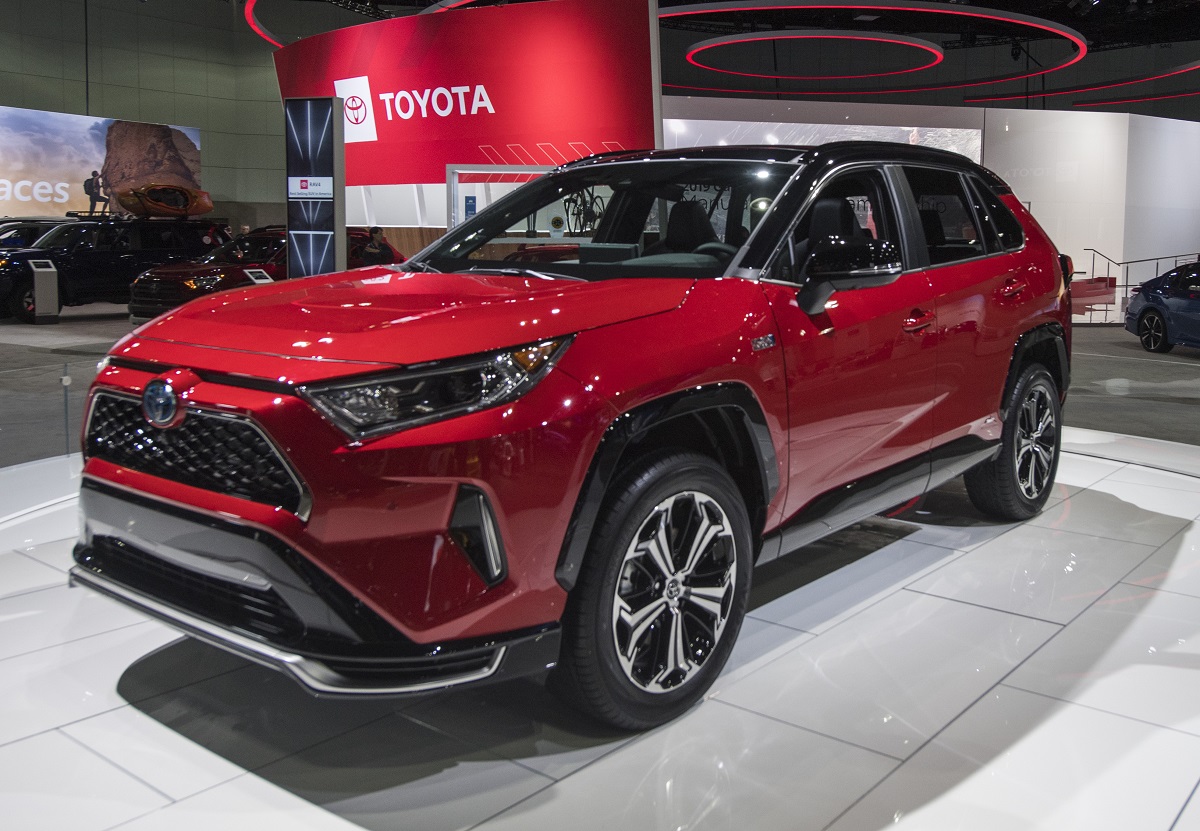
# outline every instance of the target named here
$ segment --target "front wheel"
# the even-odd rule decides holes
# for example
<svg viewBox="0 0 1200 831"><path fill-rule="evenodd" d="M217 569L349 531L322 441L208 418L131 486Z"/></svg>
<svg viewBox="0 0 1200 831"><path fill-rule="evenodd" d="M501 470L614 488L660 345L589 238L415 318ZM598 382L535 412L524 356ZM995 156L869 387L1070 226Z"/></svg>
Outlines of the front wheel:
<svg viewBox="0 0 1200 831"><path fill-rule="evenodd" d="M18 283L9 295L7 303L9 313L23 323L36 323L36 307L34 286L32 282ZM57 311L61 311L62 305L60 301Z"/></svg>
<svg viewBox="0 0 1200 831"><path fill-rule="evenodd" d="M967 493L975 507L987 514L1003 520L1024 520L1036 515L1046 503L1054 481L1060 454L1061 430L1061 412L1058 390L1048 371L1037 363L1024 368L1009 398L999 456L970 470L964 476Z"/></svg>
<svg viewBox="0 0 1200 831"><path fill-rule="evenodd" d="M1167 353L1173 348L1173 344L1169 341L1168 336L1166 322L1162 315L1157 311L1151 310L1144 314L1138 322L1137 330L1140 343L1145 350L1154 353Z"/></svg>
<svg viewBox="0 0 1200 831"><path fill-rule="evenodd" d="M690 452L663 452L647 459L612 489L596 529L578 582L567 604L561 661L551 677L551 687L596 719L624 729L648 729L676 717L699 700L715 680L729 656L746 611L751 573L750 526L743 500L727 473L710 458Z"/></svg>

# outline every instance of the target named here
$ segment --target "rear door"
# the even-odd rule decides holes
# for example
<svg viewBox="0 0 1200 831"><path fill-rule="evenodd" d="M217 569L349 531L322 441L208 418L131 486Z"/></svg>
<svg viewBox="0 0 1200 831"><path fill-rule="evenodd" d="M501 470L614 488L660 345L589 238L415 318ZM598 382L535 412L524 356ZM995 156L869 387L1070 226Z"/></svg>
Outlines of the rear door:
<svg viewBox="0 0 1200 831"><path fill-rule="evenodd" d="M1018 251L1022 242L1020 224L981 182L953 168L906 164L899 167L901 183L908 188L909 210L916 210L918 234L925 238L917 253L928 261L927 273L936 297L937 325L930 334L937 342L938 361L933 399L933 440L935 447L971 435L990 440L999 437L998 409L1014 346L1037 298Z"/></svg>

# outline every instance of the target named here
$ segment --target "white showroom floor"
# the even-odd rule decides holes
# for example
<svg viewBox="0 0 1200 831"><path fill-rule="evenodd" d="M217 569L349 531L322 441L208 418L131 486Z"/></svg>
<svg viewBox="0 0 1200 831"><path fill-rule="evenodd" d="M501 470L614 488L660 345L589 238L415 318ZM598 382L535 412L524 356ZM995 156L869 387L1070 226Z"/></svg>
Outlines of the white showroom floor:
<svg viewBox="0 0 1200 831"><path fill-rule="evenodd" d="M0 824L12 830L275 829L664 829L963 829L1200 831L1200 448L1068 428L1054 502L1025 525L994 525L953 507L963 497L951 489L900 515L910 532L844 567L753 608L732 662L705 702L669 726L638 736L608 733L574 717L531 680L398 702L330 702L311 698L283 676L204 647L84 589L66 586L75 526L76 461L66 457L0 470Z"/></svg>

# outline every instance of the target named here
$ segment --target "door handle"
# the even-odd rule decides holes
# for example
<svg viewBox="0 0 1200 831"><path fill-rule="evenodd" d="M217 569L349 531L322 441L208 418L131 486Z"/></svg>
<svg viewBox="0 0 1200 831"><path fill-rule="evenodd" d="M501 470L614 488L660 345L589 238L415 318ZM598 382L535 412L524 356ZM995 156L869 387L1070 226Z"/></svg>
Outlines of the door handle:
<svg viewBox="0 0 1200 831"><path fill-rule="evenodd" d="M913 309L910 313L908 317L903 320L902 327L905 332L914 333L929 327L935 322L935 316L934 312L917 309Z"/></svg>
<svg viewBox="0 0 1200 831"><path fill-rule="evenodd" d="M1027 288L1027 284L1023 279L1011 277L1006 279L1000 291L1001 297L1008 298L1014 297L1023 291Z"/></svg>

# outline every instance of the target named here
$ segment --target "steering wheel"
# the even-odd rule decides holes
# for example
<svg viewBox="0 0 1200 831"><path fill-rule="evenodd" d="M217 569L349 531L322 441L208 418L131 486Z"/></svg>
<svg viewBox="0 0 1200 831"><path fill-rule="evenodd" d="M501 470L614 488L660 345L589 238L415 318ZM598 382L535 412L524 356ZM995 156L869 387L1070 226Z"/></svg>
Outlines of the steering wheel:
<svg viewBox="0 0 1200 831"><path fill-rule="evenodd" d="M692 253L711 256L717 259L723 264L730 262L738 250L737 247L726 243L713 241L704 243L696 247Z"/></svg>

